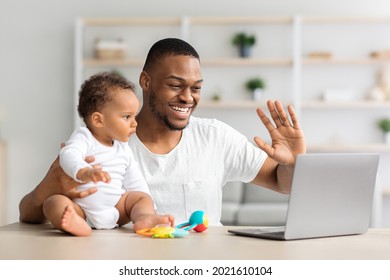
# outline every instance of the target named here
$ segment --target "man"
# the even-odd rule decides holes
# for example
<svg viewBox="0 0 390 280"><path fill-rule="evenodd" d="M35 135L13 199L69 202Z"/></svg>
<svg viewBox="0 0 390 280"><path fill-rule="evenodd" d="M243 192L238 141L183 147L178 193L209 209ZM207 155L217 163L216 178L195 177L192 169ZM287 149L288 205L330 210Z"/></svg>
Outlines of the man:
<svg viewBox="0 0 390 280"><path fill-rule="evenodd" d="M203 210L208 215L210 225L220 225L222 194L222 188L228 181L237 181L250 182L283 193L289 194L296 155L305 153L304 136L292 107L288 107L289 119L280 102L267 101L267 104L273 123L259 107L257 113L270 134L272 141L271 146L260 138L254 137L258 148L249 143L245 137L224 123L214 120L196 118L191 116L199 101L203 80L201 71L199 55L193 47L181 39L169 38L156 42L149 51L139 80L143 93L143 105L137 118L138 125L136 134L129 143L149 186L154 201L160 214L169 213L175 216L175 221L179 224L186 221L194 210ZM94 188L78 193L75 188L78 184L64 174L56 159L40 184L22 199L20 206L20 221L35 223L43 222L45 218L42 212L42 203L49 196L56 193L65 194L72 198L86 196L98 191ZM94 158L88 158L90 163Z"/></svg>

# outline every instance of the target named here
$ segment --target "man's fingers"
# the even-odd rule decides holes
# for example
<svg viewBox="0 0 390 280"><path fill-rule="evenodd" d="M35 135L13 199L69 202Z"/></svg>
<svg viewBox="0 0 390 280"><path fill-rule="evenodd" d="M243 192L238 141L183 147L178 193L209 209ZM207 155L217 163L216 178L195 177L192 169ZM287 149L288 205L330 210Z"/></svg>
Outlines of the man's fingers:
<svg viewBox="0 0 390 280"><path fill-rule="evenodd" d="M286 126L291 126L291 124L283 107L283 106L280 101L276 101L275 104L276 109L278 113L278 117L280 118L282 125L288 127Z"/></svg>
<svg viewBox="0 0 390 280"><path fill-rule="evenodd" d="M283 125L278 112L277 113L277 108L275 104L275 103L270 100L267 101L267 106L271 116L275 123L276 127L279 127Z"/></svg>
<svg viewBox="0 0 390 280"><path fill-rule="evenodd" d="M267 153L268 156L273 157L273 148L269 145L262 139L261 138L256 136L254 139L255 142L260 149Z"/></svg>
<svg viewBox="0 0 390 280"><path fill-rule="evenodd" d="M98 188L97 190L97 187L92 187L84 191L78 192L77 195L78 198L83 198L88 196L96 192L97 192Z"/></svg>
<svg viewBox="0 0 390 280"><path fill-rule="evenodd" d="M262 122L268 131L271 131L275 129L275 128L271 121L270 120L265 114L261 108L258 108L257 111L257 113Z"/></svg>
<svg viewBox="0 0 390 280"><path fill-rule="evenodd" d="M83 198L88 196L98 191L97 187L92 187L88 189L83 191L76 191L75 189L71 190L70 191L66 193L66 197L67 196L71 199L79 198Z"/></svg>
<svg viewBox="0 0 390 280"><path fill-rule="evenodd" d="M289 114L291 118L292 123L294 127L295 128L300 129L300 125L296 114L294 109L292 105L289 105L287 108L289 112Z"/></svg>

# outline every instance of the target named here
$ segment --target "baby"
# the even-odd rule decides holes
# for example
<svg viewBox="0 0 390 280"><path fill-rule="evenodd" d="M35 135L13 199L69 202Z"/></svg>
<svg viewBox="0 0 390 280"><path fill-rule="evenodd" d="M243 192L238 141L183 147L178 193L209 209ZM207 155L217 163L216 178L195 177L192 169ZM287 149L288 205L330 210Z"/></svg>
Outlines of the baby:
<svg viewBox="0 0 390 280"><path fill-rule="evenodd" d="M81 184L77 189L81 191L90 188L97 187L97 191L89 196L72 200L64 195L53 195L46 200L43 206L44 214L57 229L78 236L87 236L91 234L92 229L110 229L132 222L134 231L152 227L158 224L174 225L174 218L170 215L156 215L154 204L150 196L148 186L140 171L127 142L136 129L137 123L135 118L139 108L139 102L135 94L135 88L133 84L117 74L104 72L92 76L84 82L79 93L79 100L78 111L87 126L75 130L60 153L60 163L65 173ZM95 157L94 165L89 164L83 159L91 155Z"/></svg>

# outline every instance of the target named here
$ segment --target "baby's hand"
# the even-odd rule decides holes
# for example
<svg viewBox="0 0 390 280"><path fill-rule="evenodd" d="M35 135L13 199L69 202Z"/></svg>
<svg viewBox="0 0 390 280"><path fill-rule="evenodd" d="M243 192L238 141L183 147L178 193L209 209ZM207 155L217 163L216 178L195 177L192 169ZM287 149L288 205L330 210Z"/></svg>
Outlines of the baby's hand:
<svg viewBox="0 0 390 280"><path fill-rule="evenodd" d="M77 178L83 182L84 183L92 182L96 183L100 181L108 183L111 181L110 175L109 174L98 167L93 167L91 168L84 168L80 170L77 174Z"/></svg>

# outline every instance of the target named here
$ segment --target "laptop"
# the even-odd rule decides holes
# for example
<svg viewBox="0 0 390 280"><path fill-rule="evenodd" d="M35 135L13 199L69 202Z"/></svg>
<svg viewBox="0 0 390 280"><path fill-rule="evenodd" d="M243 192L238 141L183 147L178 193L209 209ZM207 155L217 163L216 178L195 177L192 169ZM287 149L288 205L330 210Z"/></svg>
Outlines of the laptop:
<svg viewBox="0 0 390 280"><path fill-rule="evenodd" d="M368 230L371 213L379 159L379 154L363 153L347 153L327 154L306 154L297 156L289 200L285 226L279 227L264 227L229 229L228 232L244 236L281 240L288 240L362 234Z"/></svg>

